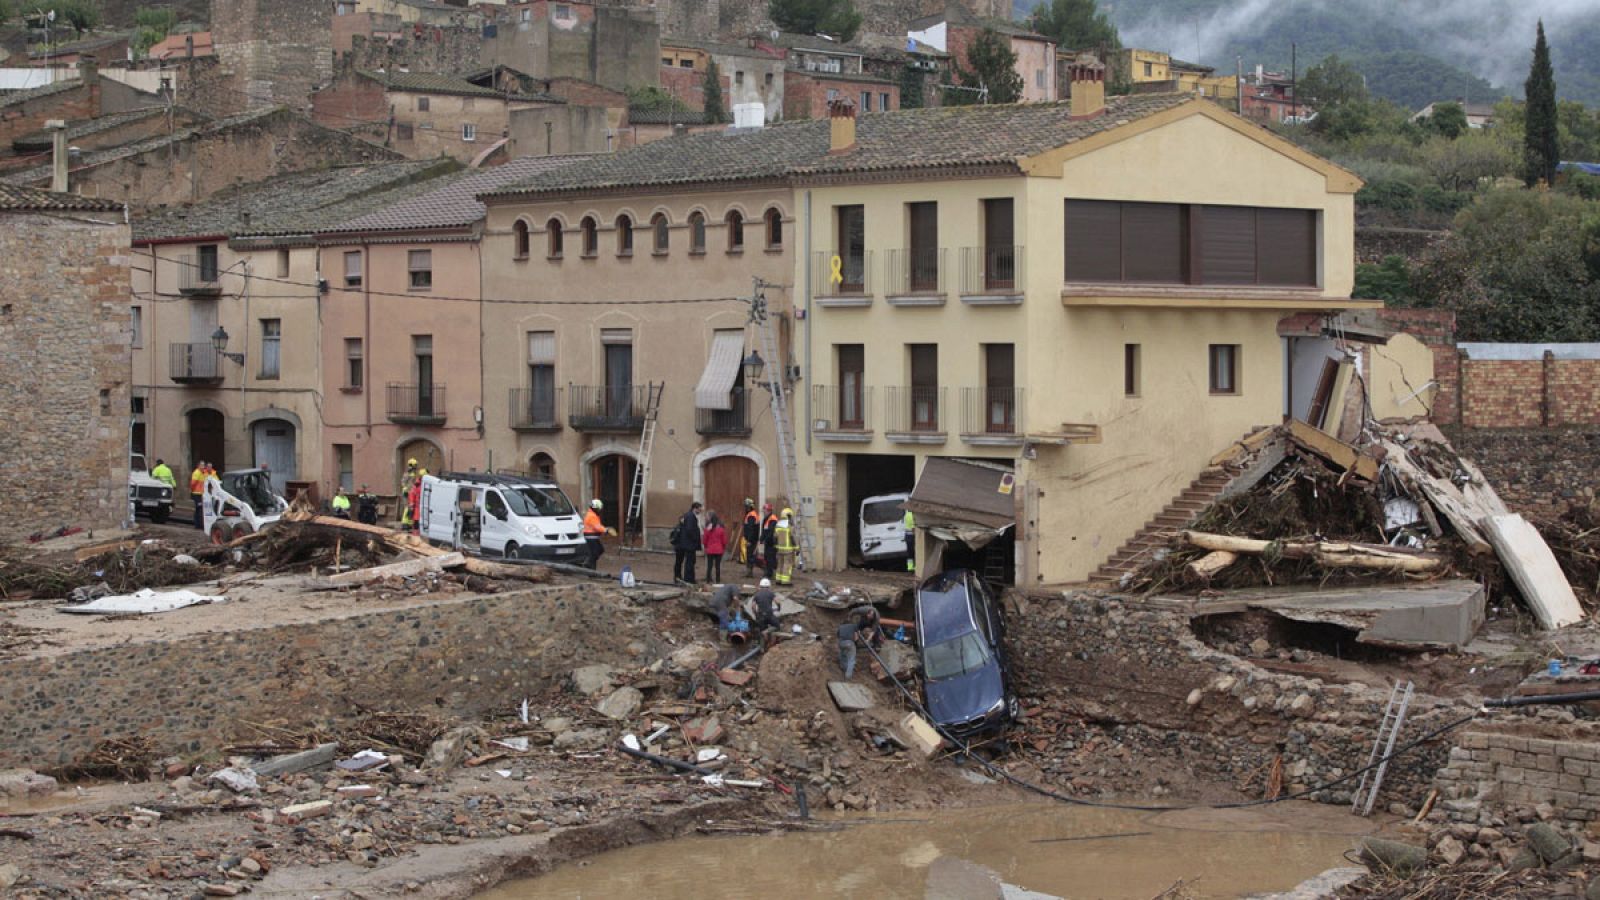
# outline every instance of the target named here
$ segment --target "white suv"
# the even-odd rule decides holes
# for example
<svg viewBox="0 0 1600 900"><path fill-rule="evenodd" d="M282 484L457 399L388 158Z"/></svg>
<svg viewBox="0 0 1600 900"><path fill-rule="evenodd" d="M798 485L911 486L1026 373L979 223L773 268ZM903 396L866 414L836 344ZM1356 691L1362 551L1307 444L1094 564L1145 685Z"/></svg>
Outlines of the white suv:
<svg viewBox="0 0 1600 900"><path fill-rule="evenodd" d="M129 502L136 515L142 513L148 515L153 524L162 524L169 518L173 504L173 489L164 482L152 477L148 472L144 455L134 453L130 458L129 483Z"/></svg>

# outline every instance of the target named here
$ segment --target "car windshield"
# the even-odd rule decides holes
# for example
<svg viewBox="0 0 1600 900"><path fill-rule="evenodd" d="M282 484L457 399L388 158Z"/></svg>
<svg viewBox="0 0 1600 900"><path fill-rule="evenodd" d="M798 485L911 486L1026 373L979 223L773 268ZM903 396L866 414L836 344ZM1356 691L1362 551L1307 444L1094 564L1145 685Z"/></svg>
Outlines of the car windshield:
<svg viewBox="0 0 1600 900"><path fill-rule="evenodd" d="M902 522L904 513L900 506L904 501L898 498L893 500L870 502L864 505L862 515L863 523L870 526Z"/></svg>
<svg viewBox="0 0 1600 900"><path fill-rule="evenodd" d="M987 664L991 657L991 650L978 632L972 631L946 641L928 646L924 652L924 666L926 678L936 680L954 677L978 670Z"/></svg>
<svg viewBox="0 0 1600 900"><path fill-rule="evenodd" d="M568 499L559 489L527 486L502 492L513 513L520 516L538 517L574 515L574 510Z"/></svg>

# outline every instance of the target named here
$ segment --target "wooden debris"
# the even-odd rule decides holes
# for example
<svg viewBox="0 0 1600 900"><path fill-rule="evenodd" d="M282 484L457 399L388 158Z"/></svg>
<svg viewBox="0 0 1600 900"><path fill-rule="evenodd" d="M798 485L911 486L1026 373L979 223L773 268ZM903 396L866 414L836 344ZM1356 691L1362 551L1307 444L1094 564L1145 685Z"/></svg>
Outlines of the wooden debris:
<svg viewBox="0 0 1600 900"><path fill-rule="evenodd" d="M1192 579L1202 581L1209 581L1213 576L1233 563L1238 559L1238 554L1232 551L1224 550L1213 550L1203 557L1189 563L1186 567L1186 573Z"/></svg>
<svg viewBox="0 0 1600 900"><path fill-rule="evenodd" d="M1377 480L1379 468L1376 459L1362 453L1354 447L1315 427L1296 419L1289 422L1287 426L1289 436L1295 443L1325 459L1336 466L1370 482Z"/></svg>
<svg viewBox="0 0 1600 900"><path fill-rule="evenodd" d="M80 563L98 556L108 553L134 549L139 546L139 542L135 540L122 540L92 545L80 548L74 552L74 559Z"/></svg>
<svg viewBox="0 0 1600 900"><path fill-rule="evenodd" d="M1518 514L1498 516L1487 516L1479 523L1523 598L1543 628L1553 629L1583 621L1583 612L1565 576L1550 549L1536 529Z"/></svg>
<svg viewBox="0 0 1600 900"><path fill-rule="evenodd" d="M364 584L390 577L405 577L440 571L446 568L464 565L467 558L457 551L443 555L419 558L363 569L341 573L328 577L327 584L337 587L344 587Z"/></svg>
<svg viewBox="0 0 1600 900"><path fill-rule="evenodd" d="M1446 561L1440 556L1380 545L1341 541L1279 542L1184 530L1182 537L1189 545L1212 551L1224 551L1256 555L1271 555L1292 559L1310 559L1328 568L1366 568L1399 572L1424 573L1442 570Z"/></svg>
<svg viewBox="0 0 1600 900"><path fill-rule="evenodd" d="M541 583L549 581L551 574L550 568L539 565L501 563L468 556L465 561L464 566L467 572L489 578L510 579Z"/></svg>

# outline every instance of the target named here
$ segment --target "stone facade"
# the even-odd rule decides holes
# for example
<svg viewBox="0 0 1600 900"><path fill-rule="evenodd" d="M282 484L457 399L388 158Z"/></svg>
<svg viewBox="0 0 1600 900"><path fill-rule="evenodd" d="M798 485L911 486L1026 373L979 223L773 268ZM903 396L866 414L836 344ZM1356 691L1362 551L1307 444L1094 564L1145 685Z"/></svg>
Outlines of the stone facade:
<svg viewBox="0 0 1600 900"><path fill-rule="evenodd" d="M6 477L8 492L16 501L0 520L0 542L17 540L36 532L65 525L94 529L116 529L128 516L127 492L130 408L129 230L120 211L36 214L0 211L0 281L7 285L0 297L0 353L8 377L0 378L0 406L14 426L0 431L0 455L13 462Z"/></svg>
<svg viewBox="0 0 1600 900"><path fill-rule="evenodd" d="M472 71L482 66L484 41L481 27L449 26L392 27L382 23L365 27L370 20L368 15L335 16L335 38L341 66L367 70L404 68L414 72L457 73Z"/></svg>
<svg viewBox="0 0 1600 900"><path fill-rule="evenodd" d="M543 692L581 665L623 662L627 651L619 645L610 659L569 638L570 633L610 631L648 614L614 591L585 585L536 589L475 598L445 600L399 610L364 611L272 627L227 629L174 640L150 640L0 661L0 767L64 764L105 739L138 735L154 740L161 753L185 754L213 747L243 721L274 721L291 728L333 724L358 717L365 709L432 708L451 715L480 715Z"/></svg>
<svg viewBox="0 0 1600 900"><path fill-rule="evenodd" d="M1446 813L1452 820L1477 823L1482 812L1507 813L1517 808L1529 808L1548 803L1567 821L1588 822L1600 817L1600 732L1590 723L1561 726L1530 723L1497 727L1484 722L1460 733L1457 744L1450 752L1448 765L1439 771L1436 781Z"/></svg>
<svg viewBox="0 0 1600 900"><path fill-rule="evenodd" d="M301 110L308 109L312 92L331 78L333 59L332 26L332 5L324 0L211 0L211 21L215 52L223 70L233 76L233 87L249 107L282 105Z"/></svg>
<svg viewBox="0 0 1600 900"><path fill-rule="evenodd" d="M494 35L485 40L484 63L505 65L539 78L573 78L594 82L616 90L657 84L661 29L653 15L646 11L614 6L596 6L579 2L555 4L545 0L532 0L524 4L508 4L496 27Z"/></svg>

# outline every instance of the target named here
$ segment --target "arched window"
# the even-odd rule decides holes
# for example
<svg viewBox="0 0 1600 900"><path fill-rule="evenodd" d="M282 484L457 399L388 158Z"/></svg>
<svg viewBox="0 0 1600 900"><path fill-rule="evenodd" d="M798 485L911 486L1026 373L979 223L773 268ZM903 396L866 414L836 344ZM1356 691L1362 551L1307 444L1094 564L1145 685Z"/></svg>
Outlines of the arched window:
<svg viewBox="0 0 1600 900"><path fill-rule="evenodd" d="M730 210L725 219L727 230L727 249L729 253L741 252L744 245L744 220L742 214L736 210Z"/></svg>
<svg viewBox="0 0 1600 900"><path fill-rule="evenodd" d="M690 236L691 243L690 252L696 254L704 254L706 249L706 220L704 215L698 211L691 214L689 218Z"/></svg>
<svg viewBox="0 0 1600 900"><path fill-rule="evenodd" d="M529 472L530 476L554 482L555 478L555 459L549 454L541 452L533 454L529 461Z"/></svg>
<svg viewBox="0 0 1600 900"><path fill-rule="evenodd" d="M670 240L669 225L667 217L664 213L657 213L652 218L651 222L653 238L653 253L658 254L666 254L669 249Z"/></svg>
<svg viewBox="0 0 1600 900"><path fill-rule="evenodd" d="M564 235L561 220L552 217L547 223L546 227L548 240L548 257L552 259L559 259L563 256L564 242Z"/></svg>
<svg viewBox="0 0 1600 900"><path fill-rule="evenodd" d="M528 224L519 219L513 226L514 240L514 259L523 260L528 258L530 245Z"/></svg>
<svg viewBox="0 0 1600 900"><path fill-rule="evenodd" d="M591 258L597 255L598 249L597 223L593 217L585 216L580 223L581 235L581 252L584 257Z"/></svg>
<svg viewBox="0 0 1600 900"><path fill-rule="evenodd" d="M615 227L617 234L617 255L622 256L631 256L633 251L633 224L631 218L625 214L619 216L615 221Z"/></svg>
<svg viewBox="0 0 1600 900"><path fill-rule="evenodd" d="M781 249L783 244L783 219L781 211L776 208L771 208L765 212L766 240L767 249Z"/></svg>

